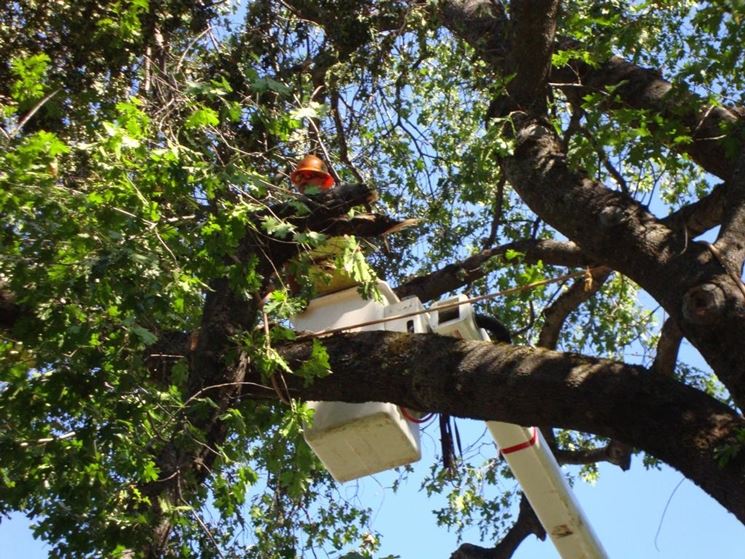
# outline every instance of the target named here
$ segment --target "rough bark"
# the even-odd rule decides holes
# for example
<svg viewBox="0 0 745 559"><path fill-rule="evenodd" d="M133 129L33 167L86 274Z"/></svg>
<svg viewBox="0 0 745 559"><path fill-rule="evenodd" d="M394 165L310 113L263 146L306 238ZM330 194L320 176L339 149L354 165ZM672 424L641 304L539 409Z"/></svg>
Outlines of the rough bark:
<svg viewBox="0 0 745 559"><path fill-rule="evenodd" d="M547 80L551 67L551 57L556 29L556 19L560 3L558 0L514 0L510 3L511 29L511 47L506 61L505 74L514 76L507 85L511 108L517 110L542 113L546 110Z"/></svg>
<svg viewBox="0 0 745 559"><path fill-rule="evenodd" d="M663 326L658 344L654 362L651 368L654 373L670 376L674 375L678 354L682 340L682 334L677 325L673 320L668 318L665 322Z"/></svg>
<svg viewBox="0 0 745 559"><path fill-rule="evenodd" d="M741 285L704 244L690 242L686 229L670 230L671 223L657 220L641 205L629 198L605 188L567 166L561 142L547 122L525 115L517 115L517 147L504 166L509 180L522 199L543 219L581 247L588 257L632 278L661 303L726 385L741 408L745 402L745 346L736 338L745 326L745 300ZM618 58L614 58L598 68L577 64L553 73L549 80L562 83L577 94L616 86L618 103L611 99L603 107L610 111L620 105L647 110L687 126L694 141L682 149L706 169L727 180L732 178L733 161L724 150L724 133L729 132L731 138L740 120L740 111L702 105L688 92L676 91L655 72L640 68ZM456 26L449 17L442 20L452 32L469 42L485 61L497 64L490 51L478 50L487 38L477 42L467 31L472 11L460 9L461 20ZM525 83L535 83L542 75L534 70L543 66L536 62L525 70L526 76L516 76L511 83L520 84L519 91L527 91ZM520 24L511 23L492 32L504 39L504 30ZM480 10L478 24L484 27L488 12ZM461 2L449 2L449 9L462 8ZM550 55L545 49L533 54L536 58ZM515 46L518 37L512 34L509 45ZM527 25L539 34L544 27ZM515 108L511 99L505 105L512 112ZM501 18L493 17L495 27ZM504 75L505 66L496 69Z"/></svg>
<svg viewBox="0 0 745 559"><path fill-rule="evenodd" d="M686 231L688 238L692 239L720 224L724 213L727 186L724 182L713 188L708 194L670 214L661 220L666 225L673 231Z"/></svg>
<svg viewBox="0 0 745 559"><path fill-rule="evenodd" d="M737 338L745 326L745 300L739 286L704 244L690 241L683 232L674 232L631 198L605 188L581 173L568 168L563 154L560 140L551 129L539 119L525 119L519 127L515 154L504 163L509 179L524 201L539 215L563 234L577 243L590 258L604 263L634 280L654 297L679 325L684 334L697 348L729 389L738 405L745 403L745 373L741 365L745 360L745 346Z"/></svg>
<svg viewBox="0 0 745 559"><path fill-rule="evenodd" d="M508 31L508 21L503 4L499 1L489 0L444 0L438 6L438 15L444 26L463 39L476 50L485 61L500 68L510 48L507 41Z"/></svg>
<svg viewBox="0 0 745 559"><path fill-rule="evenodd" d="M725 262L723 262L736 277L740 277L743 264L745 260L745 148L740 154L735 168L725 194L725 207L720 234L714 246Z"/></svg>
<svg viewBox="0 0 745 559"><path fill-rule="evenodd" d="M745 428L745 419L722 403L697 390L643 368L612 361L540 349L462 340L434 335L411 335L379 331L339 335L322 340L328 351L333 374L306 387L301 379L287 378L291 395L305 399L355 402L389 401L411 408L476 419L556 426L599 434L645 450L674 467L700 486L741 520L745 521L745 452L722 465L716 455L727 445L736 444L737 433ZM280 351L294 369L310 356L311 341L283 346Z"/></svg>

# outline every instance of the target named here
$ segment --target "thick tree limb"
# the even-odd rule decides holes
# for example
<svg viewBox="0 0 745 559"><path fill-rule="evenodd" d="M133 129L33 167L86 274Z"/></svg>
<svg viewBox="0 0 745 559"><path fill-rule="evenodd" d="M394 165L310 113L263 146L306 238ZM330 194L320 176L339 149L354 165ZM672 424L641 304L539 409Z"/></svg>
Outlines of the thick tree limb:
<svg viewBox="0 0 745 559"><path fill-rule="evenodd" d="M310 229L322 227L325 222L332 218L338 218L356 206L362 206L374 202L377 198L377 192L369 186L363 183L343 183L334 188L311 195L300 197L299 201L309 207L310 213L304 214L299 214L297 202L286 202L272 206L266 214L289 220L300 226L304 226Z"/></svg>
<svg viewBox="0 0 745 559"><path fill-rule="evenodd" d="M507 56L506 75L514 75L507 87L510 98L511 110L520 110L543 113L546 105L547 81L551 66L551 56L553 49L556 26L556 19L560 3L559 0L512 0L510 4L510 13L512 21L511 32L511 47Z"/></svg>
<svg viewBox="0 0 745 559"><path fill-rule="evenodd" d="M535 126L524 121L518 127L518 148L506 166L508 178L523 199L538 215L582 247L590 258L603 262L629 276L646 289L663 305L723 381L741 407L745 407L745 372L740 364L745 361L745 350L732 334L745 329L745 306L740 283L733 280L732 271L717 263L702 245L690 242L685 228L672 231L662 222L656 220L636 203L592 187L589 179L566 168L560 142L549 141L553 148L523 151L519 145L536 147L552 135L547 125ZM740 112L719 107L703 107L690 93L673 91L672 86L653 72L642 69L618 58L613 58L599 69L575 65L552 74L550 81L563 83L568 95L580 95L593 91L603 91L607 85L617 86L616 102L611 98L604 106L611 110L618 106L633 107L651 111L686 126L694 141L681 149L707 170L727 180L731 177L732 161L724 151L724 134L740 123ZM456 35L469 24L465 19L459 26L449 27ZM481 57L490 62L489 53L480 52L478 42L471 42ZM563 180L556 175L542 181L560 167ZM733 351L721 352L723 346L738 348Z"/></svg>
<svg viewBox="0 0 745 559"><path fill-rule="evenodd" d="M575 243L549 240L539 240L527 239L483 250L461 262L450 264L432 273L410 279L395 289L398 297L416 296L423 302L434 300L444 294L469 284L483 277L490 271L487 263L491 264L492 259L503 257L509 251L515 251L524 255L519 261L531 264L540 260L547 264L561 266L588 266L590 262Z"/></svg>
<svg viewBox="0 0 745 559"><path fill-rule="evenodd" d="M376 237L394 233L417 224L417 220L413 219L400 220L381 214L357 214L352 217L344 216L333 220L325 229L319 231L332 236L351 235L359 237Z"/></svg>
<svg viewBox="0 0 745 559"><path fill-rule="evenodd" d="M733 174L725 195L725 209L719 237L714 245L716 249L722 256L730 270L739 278L745 258L745 148L740 154Z"/></svg>
<svg viewBox="0 0 745 559"><path fill-rule="evenodd" d="M658 71L640 67L619 57L614 57L602 64L593 67L577 59L560 68L552 68L548 80L553 86L562 90L569 99L578 104L588 93L614 91L614 95L602 107L610 111L619 108L634 108L646 110L661 116L670 122L676 122L691 135L692 141L688 144L676 144L673 148L687 155L709 172L725 180L731 179L735 162L724 148L724 137L734 127L742 125L745 111L738 107L711 106L682 87L673 85L661 77ZM507 38L508 21L502 9L492 8L489 0L451 0L442 2L440 10L442 24L471 45L482 59L498 68L506 76L505 60L512 44ZM575 42L563 39L559 43L566 48L576 48Z"/></svg>
<svg viewBox="0 0 745 559"><path fill-rule="evenodd" d="M508 52L508 22L502 2L493 0L447 0L439 2L439 16L444 26L467 42L487 62L497 67L501 67Z"/></svg>
<svg viewBox="0 0 745 559"><path fill-rule="evenodd" d="M287 378L291 395L305 399L355 402L388 401L411 408L485 420L495 420L521 424L554 425L609 437L644 450L673 466L700 486L740 519L745 521L745 453L740 453L723 466L717 459L717 452L729 445L737 445L737 433L745 427L745 419L722 403L695 389L664 376L651 374L649 370L617 362L535 348L467 341L433 335L411 335L378 331L334 336L324 339L333 374L307 386L301 378ZM279 351L294 370L310 357L311 341L282 346Z"/></svg>
<svg viewBox="0 0 745 559"><path fill-rule="evenodd" d="M189 372L185 397L190 398L199 393L207 386L220 386L209 394L215 405L209 416L197 415L188 419L192 427L204 433L206 443L190 448L181 448L175 442L166 446L156 460L160 474L159 480L144 487L143 492L152 502L153 515L158 521L154 523L147 553L151 557L162 557L167 547L172 525L168 515L162 510L162 504L175 505L184 486L187 492L206 478L217 455L211 450L223 445L228 429L222 418L238 397L251 362L248 356L242 354L235 364L230 355L237 335L254 327L261 308L262 297L267 290L275 269L297 252L297 244L261 237L249 228L239 245L236 256L241 261L246 261L253 255L260 256L256 272L262 281L255 298L247 301L242 294L235 291L227 278L219 278L212 281L205 299L199 331L188 354ZM346 220L341 218L352 207L372 201L376 193L366 185L343 185L326 192L303 198L304 203L312 210L308 213L297 217L298 207L290 202L270 208L269 214L286 219L300 228L333 232L335 226L348 227L356 223L354 219ZM381 222L362 220L362 226L380 228ZM402 223L383 220L384 231Z"/></svg>
<svg viewBox="0 0 745 559"><path fill-rule="evenodd" d="M704 244L689 241L684 231L674 232L664 223L653 216L641 205L623 194L606 189L583 174L569 169L563 154L560 140L549 126L538 119L523 119L518 126L517 145L513 156L505 160L504 167L515 189L532 210L567 237L578 243L590 259L600 261L634 280L651 294L680 326L685 336L694 344L730 391L739 406L745 405L745 372L741 365L745 360L745 347L734 333L745 329L745 301L739 285ZM720 351L724 344L732 349L726 352Z"/></svg>

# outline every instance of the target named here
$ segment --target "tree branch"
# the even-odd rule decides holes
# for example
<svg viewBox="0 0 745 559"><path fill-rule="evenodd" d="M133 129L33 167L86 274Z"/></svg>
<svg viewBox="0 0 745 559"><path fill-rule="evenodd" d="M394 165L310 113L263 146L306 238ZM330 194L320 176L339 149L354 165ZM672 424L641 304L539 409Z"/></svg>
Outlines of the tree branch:
<svg viewBox="0 0 745 559"><path fill-rule="evenodd" d="M559 139L549 125L540 120L517 118L517 143L514 154L503 163L511 184L530 208L568 238L578 243L589 258L600 261L634 280L654 297L678 324L687 338L694 344L730 391L738 405L745 406L745 371L741 365L745 360L745 347L734 333L745 329L745 302L741 291L742 285L732 273L721 265L704 243L689 242L685 231L672 232L665 222L658 220L637 202L622 194L605 188L581 173L568 168ZM726 344L733 350L721 352L722 344Z"/></svg>
<svg viewBox="0 0 745 559"><path fill-rule="evenodd" d="M504 421L519 424L551 425L598 434L644 450L673 466L700 486L740 519L745 521L745 453L741 452L724 464L717 460L717 453L728 446L739 445L738 434L745 426L745 418L712 397L665 376L652 374L646 369L617 362L536 348L468 341L434 335L414 335L377 331L333 336L323 340L333 374L307 386L302 378L288 377L290 395L304 399L356 402L387 401L411 408L476 419ZM311 356L312 342L304 341L277 348L294 371Z"/></svg>
<svg viewBox="0 0 745 559"><path fill-rule="evenodd" d="M726 183L719 183L709 193L693 203L689 204L670 214L660 221L674 231L680 231L685 228L688 238L692 239L716 226L721 223L724 210L727 187Z"/></svg>
<svg viewBox="0 0 745 559"><path fill-rule="evenodd" d="M745 148L740 153L732 178L728 183L725 195L725 207L721 230L714 247L722 255L730 269L739 279L745 257Z"/></svg>
<svg viewBox="0 0 745 559"><path fill-rule="evenodd" d="M741 126L743 114L740 109L709 105L682 87L674 85L662 78L657 70L640 67L616 56L602 64L594 66L576 60L561 68L554 68L549 79L557 87L562 90L569 99L581 104L581 99L590 93L613 91L613 96L602 106L609 110L620 108L634 108L646 110L659 115L669 122L677 122L689 132L693 140L689 143L671 146L676 150L687 155L709 172L725 180L731 179L735 161L728 155L724 145L724 138L734 126ZM577 46L569 41L561 41L570 47Z"/></svg>
<svg viewBox="0 0 745 559"><path fill-rule="evenodd" d="M565 321L569 314L599 291L611 273L611 269L604 267L597 267L590 271L591 282L586 278L582 278L576 281L566 292L562 293L554 303L544 311L544 323L539 335L538 346L550 349L556 349L560 333Z"/></svg>
<svg viewBox="0 0 745 559"><path fill-rule="evenodd" d="M630 468L631 462L631 453L632 449L630 446L615 440L611 440L607 445L594 449L572 451L558 448L554 448L553 452L557 460L560 464L583 465L604 461L620 467L622 470L626 471Z"/></svg>
<svg viewBox="0 0 745 559"><path fill-rule="evenodd" d="M510 559L521 543L530 535L534 535L541 540L545 540L546 533L532 508L523 494L520 501L518 517L513 525L497 546L493 548L485 548L470 544L463 544L451 555L450 559Z"/></svg>
<svg viewBox="0 0 745 559"><path fill-rule="evenodd" d="M580 245L588 258L605 264L632 278L651 294L680 326L685 336L693 343L726 386L740 407L745 407L745 347L733 334L745 330L745 304L742 284L731 269L719 264L707 246L690 242L685 227L674 231L634 201L600 187L583 174L574 172L567 167L564 153L548 123L539 124L515 112L513 125L517 130L517 146L513 157L507 159L504 167L511 184L532 210L567 237ZM727 180L731 179L734 165L725 148L725 139L736 138L736 128L741 125L741 110L703 106L699 100L683 89L675 89L656 74L615 57L599 67L577 63L552 73L550 80L577 103L587 93L614 88L614 98L603 105L608 110L631 107L650 111L688 129L693 141L679 148L709 171ZM465 18L460 24L449 26L452 32L470 42L468 34L461 31L470 24ZM491 54L479 51L479 42L471 42L479 55L489 63ZM497 107L491 107L491 113L506 114ZM731 347L733 351L721 352L722 345ZM496 70L506 76L504 65Z"/></svg>
<svg viewBox="0 0 745 559"><path fill-rule="evenodd" d="M679 349L683 337L682 333L673 319L669 318L664 323L658 343L655 359L651 368L654 373L672 377L674 373Z"/></svg>
<svg viewBox="0 0 745 559"><path fill-rule="evenodd" d="M566 464L581 465L595 463L601 461L605 461L620 467L624 471L629 470L631 463L632 447L615 440L611 440L604 446L590 449L580 450L570 450L560 447L552 427L542 427L541 430L549 445L559 464Z"/></svg>
<svg viewBox="0 0 745 559"><path fill-rule="evenodd" d="M487 264L493 259L502 257L509 251L515 251L522 254L523 258L518 261L532 264L540 260L547 264L562 266L584 266L590 263L578 246L570 242L526 239L483 250L461 262L450 264L432 273L410 279L395 289L399 298L415 295L423 302L434 300L446 293L467 285L485 276L489 271Z"/></svg>
<svg viewBox="0 0 745 559"><path fill-rule="evenodd" d="M502 1L495 0L448 0L440 3L439 8L439 16L444 26L452 31L474 48L485 61L497 67L501 67L508 50L508 22Z"/></svg>
<svg viewBox="0 0 745 559"><path fill-rule="evenodd" d="M556 19L560 3L558 0L512 0L510 4L510 13L512 21L510 50L508 55L505 75L514 75L507 87L510 98L511 110L519 110L543 114L546 108L547 80L551 67L551 56L553 49L556 26Z"/></svg>
<svg viewBox="0 0 745 559"><path fill-rule="evenodd" d="M256 272L261 282L254 299L248 300L232 288L228 278L218 278L212 281L206 295L198 334L188 352L189 372L185 397L189 399L202 392L206 386L218 386L209 396L215 405L209 414L187 415L191 427L205 434L204 444L187 449L182 448L175 442L167 445L155 460L162 478L142 488L152 503L152 512L157 520L151 532L148 555L154 557L164 556L172 526L171 521L162 508L163 504L172 505L177 502L182 485L187 484L189 489L203 481L209 473L217 454L212 450L224 444L228 426L222 418L239 396L251 362L247 355L242 355L236 360L231 356L236 336L254 327L262 305L261 299L268 289L274 270L298 251L297 243L281 242L270 237L263 238L249 228L240 243L235 256L239 261L246 262L254 255L259 256ZM342 219L348 210L355 206L372 201L376 193L364 184L341 186L314 196L303 197L303 202L312 209L308 214L297 216L297 205L289 202L270 208L267 213L283 218L305 229L337 232L335 228L359 229L364 227L368 233L402 226L401 222L385 219ZM188 472L187 481L181 476Z"/></svg>

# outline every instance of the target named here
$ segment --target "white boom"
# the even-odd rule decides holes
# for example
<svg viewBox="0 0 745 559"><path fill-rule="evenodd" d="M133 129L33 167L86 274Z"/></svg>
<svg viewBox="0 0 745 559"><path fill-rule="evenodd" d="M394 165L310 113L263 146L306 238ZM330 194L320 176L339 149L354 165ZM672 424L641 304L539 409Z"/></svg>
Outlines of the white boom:
<svg viewBox="0 0 745 559"><path fill-rule="evenodd" d="M313 424L305 428L305 439L337 481L347 481L420 460L419 427L393 404L370 402L363 404L351 404L340 402L310 402L315 411ZM490 421L487 426L541 523L563 559L606 559L607 555L580 507L547 443L537 428ZM410 298L400 302L387 284L379 281L378 286L383 298L381 302L362 299L355 287L313 299L306 311L294 318L295 329L314 331L345 327L355 330L384 330L421 333L431 331L444 335L476 340L489 340L488 334L476 325L472 307L463 295L436 303L426 312L418 299ZM359 328L353 326L374 321L382 321Z"/></svg>

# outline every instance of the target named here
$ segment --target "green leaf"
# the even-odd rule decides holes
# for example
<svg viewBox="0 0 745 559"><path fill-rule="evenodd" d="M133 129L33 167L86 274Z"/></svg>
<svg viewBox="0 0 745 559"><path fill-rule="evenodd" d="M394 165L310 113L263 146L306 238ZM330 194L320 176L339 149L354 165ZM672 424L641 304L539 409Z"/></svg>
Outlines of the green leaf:
<svg viewBox="0 0 745 559"><path fill-rule="evenodd" d="M269 314L278 318L290 318L301 311L304 303L301 299L292 298L286 289L272 291L268 300L264 306L264 310Z"/></svg>
<svg viewBox="0 0 745 559"><path fill-rule="evenodd" d="M521 258L524 257L524 253L522 253L513 249L507 249L504 256L507 261L510 262Z"/></svg>
<svg viewBox="0 0 745 559"><path fill-rule="evenodd" d="M272 91L284 95L288 95L292 92L290 88L280 82L268 77L256 79L252 84L253 89L259 92Z"/></svg>
<svg viewBox="0 0 745 559"><path fill-rule="evenodd" d="M209 126L217 126L219 123L219 114L214 110L207 107L203 107L196 110L188 116L184 123L184 127L189 130L196 129L200 129Z"/></svg>
<svg viewBox="0 0 745 559"><path fill-rule="evenodd" d="M43 96L45 88L44 82L51 59L45 52L33 55L11 59L10 63L11 73L16 77L16 81L11 84L11 97L18 102L31 101L39 99Z"/></svg>
<svg viewBox="0 0 745 559"><path fill-rule="evenodd" d="M307 384L311 383L314 379L326 377L331 374L329 358L328 352L319 340L313 339L310 358L302 364L297 371L297 375L305 379Z"/></svg>
<svg viewBox="0 0 745 559"><path fill-rule="evenodd" d="M295 231L296 227L290 223L276 218L272 216L265 216L262 220L262 227L268 234L281 239L287 238Z"/></svg>
<svg viewBox="0 0 745 559"><path fill-rule="evenodd" d="M134 325L136 326L131 327L131 331L147 346L154 344L158 340L157 336L147 329L138 325Z"/></svg>

